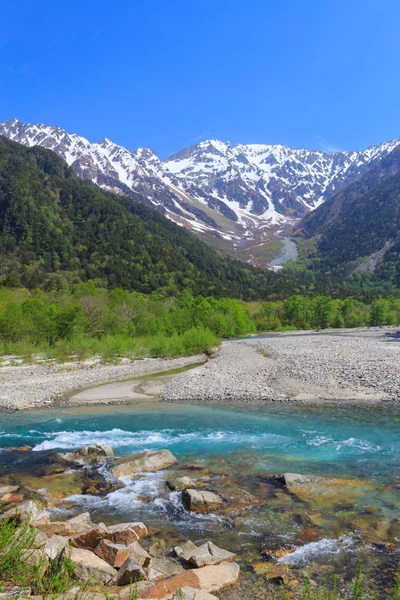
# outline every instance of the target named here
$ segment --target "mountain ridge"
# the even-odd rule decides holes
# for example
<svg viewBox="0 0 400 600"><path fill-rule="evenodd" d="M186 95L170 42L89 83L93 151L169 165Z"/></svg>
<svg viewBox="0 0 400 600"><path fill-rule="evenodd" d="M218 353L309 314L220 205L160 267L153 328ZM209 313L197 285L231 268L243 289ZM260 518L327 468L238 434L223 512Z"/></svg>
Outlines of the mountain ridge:
<svg viewBox="0 0 400 600"><path fill-rule="evenodd" d="M38 145L53 150L67 162L82 179L87 179L106 190L125 195L159 210L168 218L190 230L208 243L232 254L242 252L244 261L254 262L254 249L269 244L277 232L284 231L369 170L379 160L400 144L400 138L370 147L363 151L326 153L321 151L304 149L294 150L286 146L261 144L232 144L214 139L189 146L161 161L153 150L142 148L131 151L106 137L94 143L79 135L69 133L57 126L47 126L43 124L29 124L13 119L0 124L0 134L28 146Z"/></svg>

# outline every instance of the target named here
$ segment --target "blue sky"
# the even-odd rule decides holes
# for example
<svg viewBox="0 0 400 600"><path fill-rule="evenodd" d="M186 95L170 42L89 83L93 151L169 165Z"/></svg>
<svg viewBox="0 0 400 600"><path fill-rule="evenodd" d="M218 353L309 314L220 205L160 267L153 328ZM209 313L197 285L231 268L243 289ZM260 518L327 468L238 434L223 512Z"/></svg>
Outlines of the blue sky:
<svg viewBox="0 0 400 600"><path fill-rule="evenodd" d="M132 149L142 146L154 149L163 157L199 140L212 137L235 143L279 143L291 146L325 149L359 149L400 135L400 0L113 0L37 0L3 0L0 19L0 121L15 117L23 121L55 124L95 141L105 137Z"/></svg>

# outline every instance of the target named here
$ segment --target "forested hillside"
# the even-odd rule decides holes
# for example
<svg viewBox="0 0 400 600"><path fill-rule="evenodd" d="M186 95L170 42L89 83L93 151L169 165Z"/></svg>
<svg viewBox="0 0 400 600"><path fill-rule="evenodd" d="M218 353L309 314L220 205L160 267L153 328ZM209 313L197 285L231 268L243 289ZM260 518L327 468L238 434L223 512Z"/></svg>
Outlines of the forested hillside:
<svg viewBox="0 0 400 600"><path fill-rule="evenodd" d="M38 147L28 148L4 138L0 138L0 282L7 286L23 286L30 288L59 289L87 279L98 279L107 287L121 286L126 289L147 293L157 290L173 295L185 288L189 288L196 294L248 298L265 296L273 274L252 268L237 261L222 258L184 229L172 223L157 212L122 196L104 192L91 183L81 181L62 159L51 151Z"/></svg>
<svg viewBox="0 0 400 600"><path fill-rule="evenodd" d="M320 273L331 273L332 277L347 276L354 272L373 273L375 278L387 281L397 287L400 287L400 151L398 147L362 178L349 186L305 218L296 229L297 235L313 241L306 246L311 249Z"/></svg>

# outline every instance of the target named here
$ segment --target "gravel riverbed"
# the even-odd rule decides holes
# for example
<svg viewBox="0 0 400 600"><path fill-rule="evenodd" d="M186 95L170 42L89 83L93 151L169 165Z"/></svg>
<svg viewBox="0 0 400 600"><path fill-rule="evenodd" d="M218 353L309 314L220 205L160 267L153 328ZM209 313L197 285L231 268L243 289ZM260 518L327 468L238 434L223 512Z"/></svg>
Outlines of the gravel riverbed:
<svg viewBox="0 0 400 600"><path fill-rule="evenodd" d="M396 330L346 330L342 333L286 334L240 341L230 341L224 342L216 358L200 367L177 376L164 387L163 398L168 401L196 402L301 401L329 400L336 401L400 401L400 344L390 337Z"/></svg>
<svg viewBox="0 0 400 600"><path fill-rule="evenodd" d="M48 405L72 391L84 387L148 375L181 368L193 364L204 362L204 355L189 356L172 359L144 359L132 361L124 358L120 364L105 365L96 360L90 360L51 365L31 365L5 366L0 369L0 410L21 410Z"/></svg>
<svg viewBox="0 0 400 600"><path fill-rule="evenodd" d="M273 401L296 401L300 402L331 401L400 401L400 341L392 341L397 330L388 328L347 330L343 332L309 333L294 333L223 342L215 358L207 361L203 355L170 359L146 359L131 361L125 359L117 365L106 365L94 360L57 365L8 365L0 368L0 410L20 410L47 405L81 388L159 373L199 363L205 364L165 379L157 392L166 401L209 403L233 403ZM106 398L106 402L118 401L118 388L114 398Z"/></svg>

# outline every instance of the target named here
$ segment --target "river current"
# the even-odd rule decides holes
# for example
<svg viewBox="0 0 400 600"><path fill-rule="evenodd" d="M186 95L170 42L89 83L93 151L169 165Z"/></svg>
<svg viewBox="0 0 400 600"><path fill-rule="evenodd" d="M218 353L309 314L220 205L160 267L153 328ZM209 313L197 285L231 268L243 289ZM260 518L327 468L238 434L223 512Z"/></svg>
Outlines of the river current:
<svg viewBox="0 0 400 600"><path fill-rule="evenodd" d="M148 525L177 539L212 540L236 551L250 573L250 565L260 559L263 548L291 547L291 553L278 560L303 569L308 564L330 565L353 574L360 557L369 565L375 578L383 543L390 539L396 541L400 528L397 524L400 513L400 407L390 405L370 406L304 406L270 405L262 407L231 408L158 403L142 405L56 408L18 413L3 413L0 417L0 478L29 485L36 479L42 488L51 483L53 475L46 477L47 459L57 450L70 450L94 443L111 445L117 455L127 455L140 450L168 448L178 459L178 468L210 479L212 488L228 496L239 489L253 495L258 505L235 513L234 518L228 513L197 516L185 512L178 492L170 492L165 485L166 472L145 475L133 480L125 480L122 489L87 489L83 495L72 486L66 500L54 509L54 517L61 518L89 509L95 520L110 522L142 520ZM282 472L304 473L337 478L345 483L336 489L317 490L316 494L297 497L284 491L272 481L272 476ZM394 569L399 557L385 551L385 565ZM106 480L109 475L105 468L102 476Z"/></svg>

